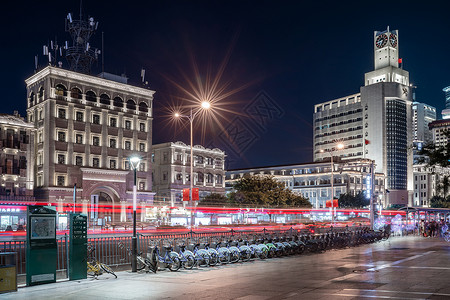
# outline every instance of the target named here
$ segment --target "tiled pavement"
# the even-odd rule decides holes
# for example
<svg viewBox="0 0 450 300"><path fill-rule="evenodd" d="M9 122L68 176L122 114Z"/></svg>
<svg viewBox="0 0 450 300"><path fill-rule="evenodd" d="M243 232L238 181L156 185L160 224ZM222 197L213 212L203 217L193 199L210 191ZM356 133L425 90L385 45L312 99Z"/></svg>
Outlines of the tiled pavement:
<svg viewBox="0 0 450 300"><path fill-rule="evenodd" d="M181 299L240 299L244 300L263 299L450 299L450 244L436 238L411 237L393 237L389 241L340 250L328 251L324 253L287 257L200 269L195 269L190 271L182 270L178 272L161 271L156 274L150 273L133 273L125 271L117 272L117 280L109 275L101 275L98 280L91 279L76 281L62 281L52 284L19 288L18 292L0 295L0 299Z"/></svg>

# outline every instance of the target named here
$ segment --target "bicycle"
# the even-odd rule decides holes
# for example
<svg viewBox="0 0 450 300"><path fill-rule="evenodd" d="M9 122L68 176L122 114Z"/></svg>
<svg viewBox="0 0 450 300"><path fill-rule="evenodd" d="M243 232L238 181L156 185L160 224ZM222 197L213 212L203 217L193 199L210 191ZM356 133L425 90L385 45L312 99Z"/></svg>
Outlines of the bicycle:
<svg viewBox="0 0 450 300"><path fill-rule="evenodd" d="M177 271L180 269L181 265L181 261L177 252L172 251L172 246L164 246L165 252L164 256L161 256L160 253L158 246L157 247L155 242L155 244L149 246L150 250L149 252L151 257L150 262L154 265L156 270L157 270L158 263L162 263L163 264L171 271Z"/></svg>
<svg viewBox="0 0 450 300"><path fill-rule="evenodd" d="M139 272L140 271L147 268L146 272L153 271L151 272L156 273L156 269L155 265L151 262L151 260L146 257L142 257L142 252L138 252L136 258L136 264L137 262L136 268ZM129 256L132 257L132 251L130 248L126 247L126 251L127 251ZM124 249L125 245L121 242L119 242L118 246L120 249Z"/></svg>
<svg viewBox="0 0 450 300"><path fill-rule="evenodd" d="M117 278L117 276L111 268L105 264L98 261L93 254L96 248L92 246L88 246L89 253L88 254L86 259L87 263L87 275L92 277L96 279L98 279L97 277L105 272L111 274L116 278Z"/></svg>

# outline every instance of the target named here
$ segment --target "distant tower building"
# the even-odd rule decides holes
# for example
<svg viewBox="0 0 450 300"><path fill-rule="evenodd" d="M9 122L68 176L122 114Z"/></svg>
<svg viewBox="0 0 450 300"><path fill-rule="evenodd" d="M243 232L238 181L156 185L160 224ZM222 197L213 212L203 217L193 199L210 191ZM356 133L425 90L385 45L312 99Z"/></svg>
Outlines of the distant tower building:
<svg viewBox="0 0 450 300"><path fill-rule="evenodd" d="M412 198L413 183L412 178L412 170L413 156L409 146L413 141L411 108L412 102L412 94L408 72L399 67L400 60L398 55L399 43L397 30L392 30L388 27L386 31L374 31L374 60L375 70L365 74L365 86L360 88L360 93L315 105L314 116L314 160L319 161L328 158L331 151L342 159L355 158L367 158L375 160L376 166L375 171L386 175L386 187L389 191L388 198L388 204L407 205ZM345 145L344 150L336 150L335 146L338 141Z"/></svg>
<svg viewBox="0 0 450 300"><path fill-rule="evenodd" d="M446 87L443 90L445 94L445 105L446 105L444 110L442 110L442 119L450 119L450 86Z"/></svg>
<svg viewBox="0 0 450 300"><path fill-rule="evenodd" d="M428 124L436 120L436 108L426 104L417 102L413 102L412 108L413 110L412 116L413 120L413 134L414 142L421 142L428 143L433 141L433 136Z"/></svg>
<svg viewBox="0 0 450 300"><path fill-rule="evenodd" d="M73 191L75 183L77 188L77 201L83 205L83 212L88 213L87 204L114 205L115 209L99 211L95 218L102 219L99 223L124 222L131 216L125 210L132 202L134 177L130 167L129 158L133 155L138 155L142 159L137 172L138 203L141 212L141 221L145 220L145 204L151 204L153 199L151 174L152 170L150 157L152 142L153 96L155 92L146 88L133 86L127 83L127 78L102 72L101 77L84 74L89 73L91 60L79 53L72 57L69 50L67 56L73 71L50 65L40 70L25 80L27 91L27 109L28 119L36 128L35 155L35 194L37 198L60 205L73 202ZM75 46L81 43L88 45L88 41L84 40L83 26L93 27L91 19L87 22L72 20L70 15L69 23L81 26L79 39ZM111 213L120 209L120 214Z"/></svg>

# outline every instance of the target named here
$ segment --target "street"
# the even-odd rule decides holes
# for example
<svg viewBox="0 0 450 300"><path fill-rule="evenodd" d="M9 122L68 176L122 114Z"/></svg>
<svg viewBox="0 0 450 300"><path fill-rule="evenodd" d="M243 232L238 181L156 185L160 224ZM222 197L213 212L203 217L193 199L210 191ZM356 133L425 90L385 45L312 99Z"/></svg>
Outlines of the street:
<svg viewBox="0 0 450 300"><path fill-rule="evenodd" d="M128 271L117 272L117 280L109 275L101 275L98 280L92 279L71 282L67 281L46 285L19 288L19 292L0 295L2 299L146 299L365 299L369 298L382 299L450 299L450 245L439 238L425 238L414 236L394 237L385 242L338 250L332 250L319 254L308 254L228 265L175 272L163 270L157 273L132 273Z"/></svg>

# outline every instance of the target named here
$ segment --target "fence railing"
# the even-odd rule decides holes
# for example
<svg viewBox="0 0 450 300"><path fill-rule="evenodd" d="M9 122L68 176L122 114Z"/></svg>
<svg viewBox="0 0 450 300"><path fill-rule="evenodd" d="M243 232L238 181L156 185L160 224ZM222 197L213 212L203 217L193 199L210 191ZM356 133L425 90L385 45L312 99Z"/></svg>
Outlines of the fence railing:
<svg viewBox="0 0 450 300"><path fill-rule="evenodd" d="M191 231L183 233L152 234L148 235L138 234L138 252L147 253L148 245L155 244L161 247L169 244L175 247L182 242L206 242L210 243L218 239L225 238L236 238L245 237L253 235L261 235L265 236L270 235L289 235L307 233L311 233L307 230L303 230L291 228L284 230L264 228L260 230L236 230L232 229L227 231L200 232ZM131 258L127 249L131 249L132 236L119 236L115 237L95 237L87 239L89 246L95 248L94 255L101 262L111 266L117 266L131 264ZM26 240L18 240L16 241L0 241L0 252L16 252L17 262L17 274L22 275L26 274ZM57 271L66 271L67 277L67 267L69 263L69 237L66 233L65 235L57 238ZM337 228L333 231L342 231L347 228ZM320 229L316 229L315 233L320 233ZM328 231L329 227L322 230Z"/></svg>

